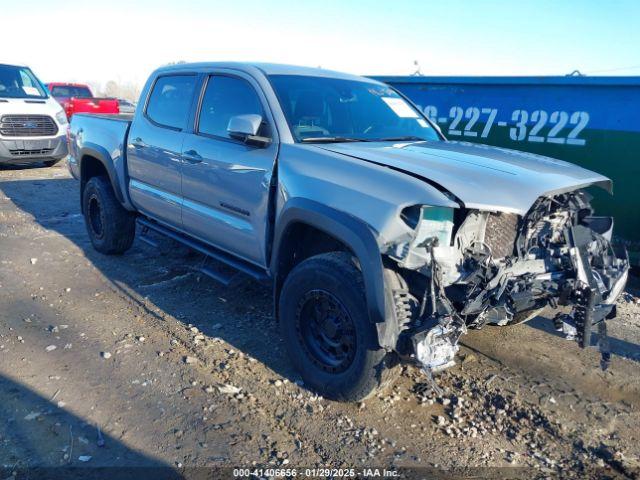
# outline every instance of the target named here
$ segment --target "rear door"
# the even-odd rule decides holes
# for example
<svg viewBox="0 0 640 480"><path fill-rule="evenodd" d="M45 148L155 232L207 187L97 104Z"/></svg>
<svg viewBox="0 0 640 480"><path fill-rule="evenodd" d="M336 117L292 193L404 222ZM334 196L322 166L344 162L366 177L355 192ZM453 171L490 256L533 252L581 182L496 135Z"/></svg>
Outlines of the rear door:
<svg viewBox="0 0 640 480"><path fill-rule="evenodd" d="M195 74L175 73L159 76L155 81L150 91L144 111L136 117L129 134L127 147L128 169L130 178L129 187L131 199L137 209L146 215L176 228L182 228L181 207L181 150L199 76Z"/></svg>
<svg viewBox="0 0 640 480"><path fill-rule="evenodd" d="M196 113L194 130L186 135L182 149L183 157L182 182L183 204L183 226L187 233L260 266L266 266L266 239L270 183L277 152L274 124L266 99L256 82L250 76L240 73L219 72L206 76L202 89L200 103ZM258 135L274 138L267 147L252 146L229 136L227 129L231 117L246 114L260 114L264 122Z"/></svg>

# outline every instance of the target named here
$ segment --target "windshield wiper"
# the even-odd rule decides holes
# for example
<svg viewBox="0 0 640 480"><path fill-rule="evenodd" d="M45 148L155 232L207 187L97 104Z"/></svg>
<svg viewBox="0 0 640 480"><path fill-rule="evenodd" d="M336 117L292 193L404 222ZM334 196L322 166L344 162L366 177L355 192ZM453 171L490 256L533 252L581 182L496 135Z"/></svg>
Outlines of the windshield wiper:
<svg viewBox="0 0 640 480"><path fill-rule="evenodd" d="M380 141L378 142L387 141L427 141L424 138L416 136L399 136L395 137L389 137L372 140L370 141Z"/></svg>
<svg viewBox="0 0 640 480"><path fill-rule="evenodd" d="M301 142L306 143L328 143L349 142L366 142L371 140L366 139L345 137L335 136L330 136L326 137L308 137L301 139Z"/></svg>

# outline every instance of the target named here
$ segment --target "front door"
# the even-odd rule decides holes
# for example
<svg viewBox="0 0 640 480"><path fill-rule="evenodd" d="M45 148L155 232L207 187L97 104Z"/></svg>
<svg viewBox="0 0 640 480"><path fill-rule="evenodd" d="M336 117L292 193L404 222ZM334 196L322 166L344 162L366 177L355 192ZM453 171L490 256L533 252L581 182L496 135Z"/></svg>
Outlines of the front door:
<svg viewBox="0 0 640 480"><path fill-rule="evenodd" d="M204 90L193 133L188 133L185 137L182 150L182 186L183 204L182 217L185 231L191 235L260 266L266 266L266 243L269 195L271 178L277 151L276 139L266 147L252 146L229 136L227 129L230 119L235 115L260 114L264 120L259 136L272 136L269 125L273 125L266 100L255 82L248 76L221 74L210 74L203 86Z"/></svg>

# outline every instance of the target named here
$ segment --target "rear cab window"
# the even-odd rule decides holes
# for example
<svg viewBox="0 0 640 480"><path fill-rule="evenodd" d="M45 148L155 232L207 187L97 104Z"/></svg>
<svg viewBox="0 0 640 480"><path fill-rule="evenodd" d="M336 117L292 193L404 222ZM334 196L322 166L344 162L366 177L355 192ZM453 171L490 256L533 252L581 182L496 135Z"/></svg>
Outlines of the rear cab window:
<svg viewBox="0 0 640 480"><path fill-rule="evenodd" d="M51 94L55 97L69 98L73 97L78 98L92 98L93 96L91 92L88 87L74 86L55 86L51 88Z"/></svg>
<svg viewBox="0 0 640 480"><path fill-rule="evenodd" d="M198 77L194 74L180 74L178 75L166 75L158 77L150 94L145 114L147 118L157 125L163 127L176 130L184 130L187 124L189 111Z"/></svg>

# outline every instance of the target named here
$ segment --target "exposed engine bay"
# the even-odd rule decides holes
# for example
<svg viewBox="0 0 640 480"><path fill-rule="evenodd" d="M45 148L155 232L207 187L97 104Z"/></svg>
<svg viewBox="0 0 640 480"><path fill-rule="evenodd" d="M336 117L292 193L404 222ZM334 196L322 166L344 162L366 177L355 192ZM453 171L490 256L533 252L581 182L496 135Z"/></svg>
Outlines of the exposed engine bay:
<svg viewBox="0 0 640 480"><path fill-rule="evenodd" d="M538 199L524 217L513 213L431 207L411 207L403 212L405 222L414 228L415 234L410 242L395 245L388 255L406 273L408 291L394 296L402 299L403 305L396 305L396 309L410 310L410 315L404 314L398 345L399 352L410 357L429 373L453 366L460 336L470 328L481 328L487 324L504 325L526 321L546 306L571 312L558 313L554 319L555 327L577 341L582 348L590 346L592 332L596 333L602 357L601 366L605 370L609 361L605 320L615 317L615 301L626 285L629 263L625 249L616 251L611 242L613 218L593 216L589 193L579 190Z"/></svg>

